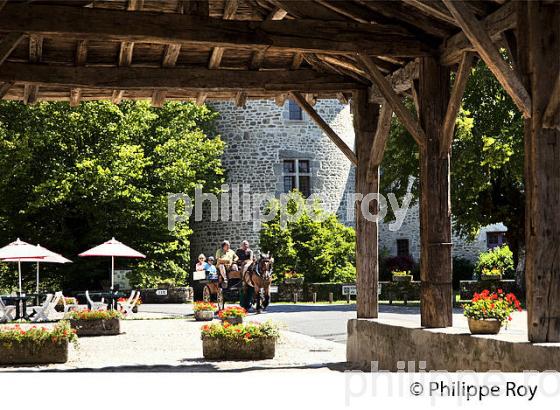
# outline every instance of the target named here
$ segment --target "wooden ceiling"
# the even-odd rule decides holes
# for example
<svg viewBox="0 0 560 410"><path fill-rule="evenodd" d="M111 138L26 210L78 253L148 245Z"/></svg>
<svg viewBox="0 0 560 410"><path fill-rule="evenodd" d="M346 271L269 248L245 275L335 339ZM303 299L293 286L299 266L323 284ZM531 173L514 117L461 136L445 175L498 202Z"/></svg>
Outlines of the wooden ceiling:
<svg viewBox="0 0 560 410"><path fill-rule="evenodd" d="M110 0L0 1L0 98L22 100L30 104L42 100L69 100L74 105L83 100L108 99L118 103L124 98L149 99L158 107L167 99L194 100L202 104L207 98L232 99L242 106L247 98L276 97L281 103L288 92L304 93L308 100L336 97L345 100L353 90L372 86L357 53L368 56L398 92L405 92L418 73L414 58L430 55L438 57L446 65L458 64L463 51L474 50L443 2L424 0L382 1L360 0L317 0L295 1L265 0ZM500 40L502 32L515 26L513 4L502 1L466 1L470 10L482 23L494 41Z"/></svg>

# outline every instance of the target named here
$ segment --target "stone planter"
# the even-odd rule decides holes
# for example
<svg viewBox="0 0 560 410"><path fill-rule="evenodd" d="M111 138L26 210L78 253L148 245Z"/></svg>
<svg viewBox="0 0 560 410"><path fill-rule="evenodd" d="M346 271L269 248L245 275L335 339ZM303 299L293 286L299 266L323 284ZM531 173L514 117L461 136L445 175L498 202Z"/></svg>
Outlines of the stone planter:
<svg viewBox="0 0 560 410"><path fill-rule="evenodd" d="M87 336L95 336L116 335L120 334L120 319L116 318L105 320L104 319L94 320L77 320L71 319L70 322L71 328L76 329L78 337Z"/></svg>
<svg viewBox="0 0 560 410"><path fill-rule="evenodd" d="M502 275L491 275L481 274L480 279L484 281L497 281L502 280Z"/></svg>
<svg viewBox="0 0 560 410"><path fill-rule="evenodd" d="M392 281L395 282L411 282L413 278L413 276L411 275L393 275L392 277Z"/></svg>
<svg viewBox="0 0 560 410"><path fill-rule="evenodd" d="M274 358L275 354L276 338L257 338L248 344L244 341L233 341L224 339L212 338L206 338L202 340L203 346L203 355L205 359L216 360L262 360Z"/></svg>
<svg viewBox="0 0 560 410"><path fill-rule="evenodd" d="M468 322L469 328L472 334L498 334L501 328L501 322L497 319L478 319L468 318Z"/></svg>
<svg viewBox="0 0 560 410"><path fill-rule="evenodd" d="M231 317L229 318L220 319L223 321L221 322L227 322L233 325L239 324L243 323L243 317Z"/></svg>
<svg viewBox="0 0 560 410"><path fill-rule="evenodd" d="M68 360L68 341L57 343L52 343L49 341L42 343L37 343L29 341L17 342L5 342L0 345L0 365L35 364L66 363Z"/></svg>
<svg viewBox="0 0 560 410"><path fill-rule="evenodd" d="M291 285L302 285L304 282L304 278L286 278L288 279L284 279L284 284Z"/></svg>
<svg viewBox="0 0 560 410"><path fill-rule="evenodd" d="M214 316L214 311L209 310L206 310L202 311L195 311L194 313L194 317L196 321L209 321L213 320Z"/></svg>

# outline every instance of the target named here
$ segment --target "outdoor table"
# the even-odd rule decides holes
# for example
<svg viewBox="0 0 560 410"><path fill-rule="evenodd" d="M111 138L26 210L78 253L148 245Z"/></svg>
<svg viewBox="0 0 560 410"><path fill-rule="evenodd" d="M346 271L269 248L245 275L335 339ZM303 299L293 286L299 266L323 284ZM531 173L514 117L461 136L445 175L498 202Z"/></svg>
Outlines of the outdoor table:
<svg viewBox="0 0 560 410"><path fill-rule="evenodd" d="M29 321L29 317L26 310L27 308L27 300L33 299L31 295L21 294L16 296L2 296L2 300L9 305L15 305L16 311L15 320L24 319Z"/></svg>

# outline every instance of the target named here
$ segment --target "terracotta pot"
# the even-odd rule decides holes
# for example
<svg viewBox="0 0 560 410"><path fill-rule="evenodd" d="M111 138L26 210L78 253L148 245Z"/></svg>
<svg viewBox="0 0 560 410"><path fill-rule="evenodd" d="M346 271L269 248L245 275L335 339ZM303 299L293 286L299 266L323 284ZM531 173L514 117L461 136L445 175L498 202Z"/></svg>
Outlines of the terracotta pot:
<svg viewBox="0 0 560 410"><path fill-rule="evenodd" d="M33 364L64 363L68 361L68 341L57 343L51 343L50 340L42 343L29 341L15 342L17 341L0 343L0 365Z"/></svg>
<svg viewBox="0 0 560 410"><path fill-rule="evenodd" d="M208 310L204 310L200 311L195 311L194 313L194 317L196 321L209 321L213 320L214 316L214 311Z"/></svg>
<svg viewBox="0 0 560 410"><path fill-rule="evenodd" d="M234 341L216 338L206 338L202 340L203 346L203 354L204 358L212 360L261 360L274 358L275 354L276 338L257 338L248 344L244 341Z"/></svg>
<svg viewBox="0 0 560 410"><path fill-rule="evenodd" d="M243 317L232 317L230 318L222 319L222 322L227 322L233 325L239 324L243 323Z"/></svg>
<svg viewBox="0 0 560 410"><path fill-rule="evenodd" d="M497 319L478 319L468 318L468 322L469 328L472 334L498 334L501 328L501 322Z"/></svg>

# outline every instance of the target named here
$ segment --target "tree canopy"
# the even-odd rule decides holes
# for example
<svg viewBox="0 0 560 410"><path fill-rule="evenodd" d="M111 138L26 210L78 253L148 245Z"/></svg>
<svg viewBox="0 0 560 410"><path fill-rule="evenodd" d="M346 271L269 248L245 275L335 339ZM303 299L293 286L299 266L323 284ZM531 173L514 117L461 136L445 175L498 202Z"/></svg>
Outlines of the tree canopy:
<svg viewBox="0 0 560 410"><path fill-rule="evenodd" d="M224 177L220 159L224 145L214 129L215 114L207 108L185 103L168 103L162 108L151 108L148 102L124 102L118 106L108 102L85 102L73 109L66 103L41 103L35 106L26 106L21 103L2 101L0 105L0 236L3 244L18 237L31 243L39 243L74 260L74 264L65 267L45 266L45 280L54 285L74 288L99 287L102 280L108 280L109 263L105 260L76 258L78 253L114 237L146 254L148 259L131 264L134 268L133 280L137 285L150 286L166 280L175 283L183 283L189 268L189 238L191 231L187 223L180 223L173 232L167 229L167 194L172 193L193 193L196 185L202 185L206 192L217 191ZM129 262L120 259L116 268L125 268ZM3 276L8 283L11 277Z"/></svg>

